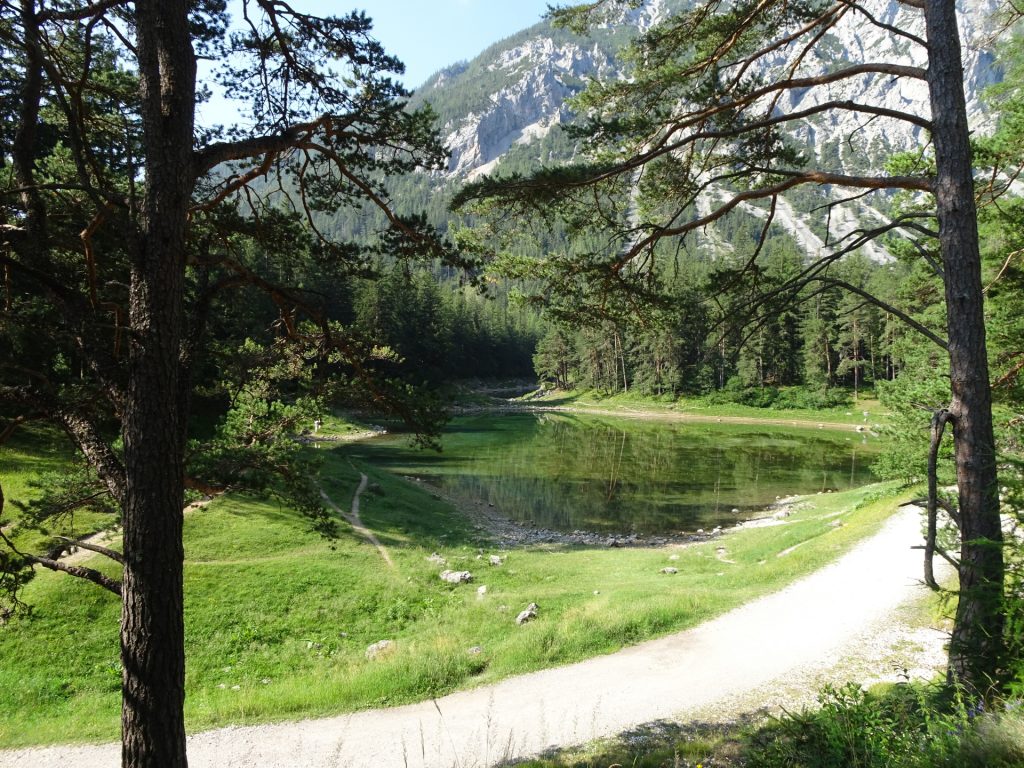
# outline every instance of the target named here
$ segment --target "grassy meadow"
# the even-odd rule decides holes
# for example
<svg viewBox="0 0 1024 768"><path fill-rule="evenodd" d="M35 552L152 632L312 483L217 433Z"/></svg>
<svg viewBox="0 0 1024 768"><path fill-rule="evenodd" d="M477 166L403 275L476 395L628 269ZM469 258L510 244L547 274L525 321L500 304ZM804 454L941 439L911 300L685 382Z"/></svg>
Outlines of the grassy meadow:
<svg viewBox="0 0 1024 768"><path fill-rule="evenodd" d="M716 402L707 398L636 395L632 393L607 394L589 390L576 390L566 391L554 390L541 397L528 399L532 404L556 406L572 409L598 409L621 413L625 415L670 418L674 416L708 418L738 419L781 424L823 423L834 426L847 425L851 427L884 425L889 422L889 413L872 392L867 392L856 401L843 406L823 408L811 407L761 407L733 402ZM864 411L869 414L865 422Z"/></svg>
<svg viewBox="0 0 1024 768"><path fill-rule="evenodd" d="M185 516L187 681L186 718L192 731L228 724L299 718L416 701L523 672L575 661L696 624L779 587L827 563L877 527L897 506L890 486L878 485L843 493L811 496L784 525L737 530L705 543L661 548L614 549L544 545L501 552L491 546L485 533L425 487L353 462L345 445L323 449L322 486L341 508L348 509L362 470L372 483L361 499L361 518L389 550L396 566L389 569L375 549L342 522L337 539L321 538L300 514L273 501L239 494L225 496ZM65 575L41 572L24 592L34 611L0 629L0 746L116 740L119 726L118 604L114 595ZM3 451L3 482L10 495L28 492L25 479L35 470L29 450L12 466ZM438 579L443 567L473 572L473 583L453 586ZM364 656L367 646L383 639L394 640L393 651L371 661ZM539 618L523 627L513 619L530 601L540 604ZM21 485L9 480L8 466L18 467ZM435 551L448 560L445 567L427 560ZM491 553L506 557L501 567L488 564ZM679 569L675 576L659 572L668 565Z"/></svg>

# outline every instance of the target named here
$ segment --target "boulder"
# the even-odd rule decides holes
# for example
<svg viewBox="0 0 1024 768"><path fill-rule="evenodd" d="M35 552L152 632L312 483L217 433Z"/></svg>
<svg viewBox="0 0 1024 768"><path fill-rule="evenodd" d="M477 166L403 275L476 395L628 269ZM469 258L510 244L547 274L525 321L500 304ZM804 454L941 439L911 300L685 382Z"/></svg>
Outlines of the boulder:
<svg viewBox="0 0 1024 768"><path fill-rule="evenodd" d="M489 555L489 561L490 565L495 566L500 566L504 563L503 558L497 555Z"/></svg>
<svg viewBox="0 0 1024 768"><path fill-rule="evenodd" d="M678 569L674 567L665 567L660 570L660 573L664 574L673 575L678 573Z"/></svg>
<svg viewBox="0 0 1024 768"><path fill-rule="evenodd" d="M538 607L536 603L530 603L527 608L519 613L516 618L516 624L521 626L537 617L538 613Z"/></svg>
<svg viewBox="0 0 1024 768"><path fill-rule="evenodd" d="M435 552L428 557L426 559L430 562L437 565L446 565L447 563L446 559L439 554Z"/></svg>
<svg viewBox="0 0 1024 768"><path fill-rule="evenodd" d="M369 661L391 653L394 649L395 645L394 641L385 639L374 643L367 647L365 652L365 656Z"/></svg>
<svg viewBox="0 0 1024 768"><path fill-rule="evenodd" d="M440 579L448 583L457 584L466 583L472 581L472 574L468 571L457 571L445 570L440 573Z"/></svg>

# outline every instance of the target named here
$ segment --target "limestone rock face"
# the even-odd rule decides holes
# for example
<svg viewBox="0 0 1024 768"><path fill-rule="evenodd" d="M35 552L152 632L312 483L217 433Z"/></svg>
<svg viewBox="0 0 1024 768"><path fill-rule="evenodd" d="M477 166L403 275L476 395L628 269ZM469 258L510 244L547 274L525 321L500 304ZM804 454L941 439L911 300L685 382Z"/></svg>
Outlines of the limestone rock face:
<svg viewBox="0 0 1024 768"><path fill-rule="evenodd" d="M498 171L557 164L574 158L578 147L556 128L577 119L570 100L591 78L616 79L628 76L615 54L627 40L688 3L678 0L648 0L635 10L622 10L584 38L556 28L545 21L490 47L474 60L457 64L433 76L419 89L414 100L434 104L451 157L449 167L432 182L443 185L456 184ZM924 39L923 13L896 0L867 0L862 4L871 17L852 8L796 67L794 77L830 70L847 62L881 62L920 67L926 66L926 51L909 37L891 34L885 25ZM796 131L796 140L830 169L846 173L880 173L883 164L893 153L924 146L923 128L854 112L833 111L805 118ZM829 101L848 101L926 116L929 112L928 92L924 81L871 73L828 86L793 91L775 106L777 112L803 111ZM958 0L968 105L973 130L984 132L993 126L980 97L983 89L998 80L1001 72L994 65L991 16L998 0ZM813 258L827 247L814 214L798 211L782 199L775 214L777 223ZM883 205L867 199L843 204L833 211L830 223L832 241L868 224L877 224ZM782 49L755 74L768 77L791 68L801 49ZM876 261L890 258L880 244L868 244L863 251ZM767 212L753 205L742 205L746 214L763 219ZM714 242L713 226L707 236Z"/></svg>

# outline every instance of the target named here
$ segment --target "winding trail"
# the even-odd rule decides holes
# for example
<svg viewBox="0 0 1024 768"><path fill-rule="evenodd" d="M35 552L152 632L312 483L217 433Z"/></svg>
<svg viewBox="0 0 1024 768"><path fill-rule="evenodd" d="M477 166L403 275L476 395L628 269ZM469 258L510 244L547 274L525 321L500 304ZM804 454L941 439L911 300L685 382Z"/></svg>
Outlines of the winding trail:
<svg viewBox="0 0 1024 768"><path fill-rule="evenodd" d="M768 688L781 688L809 671L830 669L837 658L858 653L857 638L885 631L897 610L926 592L920 584L921 554L909 547L920 537L918 511L904 507L877 532L834 563L783 589L693 629L569 666L524 675L419 704L294 723L226 728L193 735L189 740L189 762L192 768L216 767L305 768L481 768L562 745L572 745L616 734L660 718L693 718L728 701ZM0 765L9 768L115 768L120 755L117 744L86 747L56 747L0 753ZM509 631L530 632L540 627L528 625Z"/></svg>
<svg viewBox="0 0 1024 768"><path fill-rule="evenodd" d="M396 567L387 550L373 532L363 524L360 515L360 496L366 489L368 485L368 478L366 474L360 472L360 482L354 494L349 512L343 511L331 498L321 486L320 495L330 508L343 517L353 528L357 533L373 544L383 559L390 568Z"/></svg>

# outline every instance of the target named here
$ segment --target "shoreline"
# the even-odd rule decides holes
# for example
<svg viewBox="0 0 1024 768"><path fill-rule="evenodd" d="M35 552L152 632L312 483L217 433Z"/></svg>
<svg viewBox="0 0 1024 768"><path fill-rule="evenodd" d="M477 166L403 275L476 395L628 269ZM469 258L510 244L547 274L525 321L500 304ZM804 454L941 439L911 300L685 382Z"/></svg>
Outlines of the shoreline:
<svg viewBox="0 0 1024 768"><path fill-rule="evenodd" d="M930 677L932 664L941 663L941 633L914 634L893 625L892 615L901 611L911 619L925 593L918 580L919 560L905 542L918 528L917 516L904 512L891 517L878 532L857 544L835 561L783 587L694 626L609 653L569 664L517 675L417 703L300 720L214 728L189 735L190 764L198 766L323 766L343 764L357 768L409 764L410 753L421 768L441 768L452 765L491 765L507 759L521 760L561 748L634 733L644 724L674 722L733 721L738 714L795 707L808 700L805 686L829 679L878 678L880 664ZM74 764L83 768L107 768L116 764L121 744L112 742L92 745L59 745L0 750L0 765L53 766Z"/></svg>
<svg viewBox="0 0 1024 768"><path fill-rule="evenodd" d="M454 496L436 485L413 476L389 473L394 477L427 491L436 498L444 501L466 517L478 531L491 537L497 546L508 547L536 545L656 548L679 547L711 540L728 531L782 524L785 518L805 504L810 494L786 496L755 512L753 516L727 526L718 525L710 531L678 532L643 534L620 531L602 532L587 530L561 531L540 527L513 519L482 499L472 501ZM667 410L617 410L590 406L544 405L514 401L507 401L490 404L452 408L452 416L465 416L481 414L570 413L656 421L765 425L853 432L878 437L865 426L828 422L812 422L807 420L734 416L715 416ZM357 433L343 438L323 441L341 443L373 438L387 433L383 430Z"/></svg>
<svg viewBox="0 0 1024 768"><path fill-rule="evenodd" d="M708 423L726 423L746 425L763 425L792 427L802 429L825 429L835 431L844 431L877 436L874 425L819 421L796 418L718 415L704 414L665 409L641 410L607 408L597 405L548 405L514 402L505 402L486 405L458 406L451 409L453 417L489 413L574 413L651 421L668 421Z"/></svg>
<svg viewBox="0 0 1024 768"><path fill-rule="evenodd" d="M395 477L447 503L471 522L477 532L491 537L496 545L504 549L514 547L550 545L559 546L583 546L607 548L648 548L653 549L680 548L713 540L729 532L752 528L759 528L785 524L785 519L810 503L807 495L786 496L758 511L755 516L739 521L727 527L717 526L709 531L682 532L647 534L578 530L567 532L538 527L514 520L483 500L471 501L457 497L426 481L408 475L390 474Z"/></svg>

